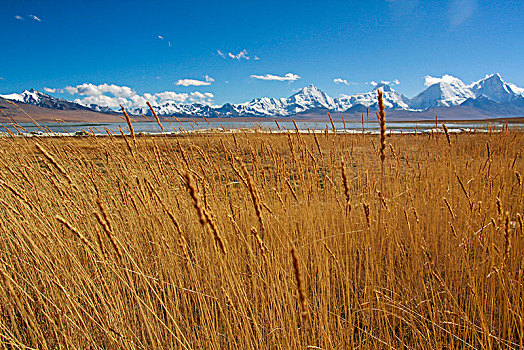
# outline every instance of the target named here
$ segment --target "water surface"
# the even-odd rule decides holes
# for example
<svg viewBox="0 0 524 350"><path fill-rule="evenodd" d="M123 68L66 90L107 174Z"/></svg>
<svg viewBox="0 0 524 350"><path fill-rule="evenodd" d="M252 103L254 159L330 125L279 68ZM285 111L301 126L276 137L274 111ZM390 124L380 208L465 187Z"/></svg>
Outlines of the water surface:
<svg viewBox="0 0 524 350"><path fill-rule="evenodd" d="M330 122L289 122L261 121L257 122L249 121L240 121L222 122L200 120L192 122L162 121L163 131L156 122L133 122L134 133L147 134L172 134L192 132L229 132L249 129L267 132L284 132L288 130L315 131L322 131L327 128L331 131L333 127ZM120 129L125 133L129 133L128 124L122 123L41 123L39 127L30 123L21 123L22 130L10 124L5 126L15 133L38 135L58 134L69 135L82 134L86 133L90 134L105 135L109 132L115 134L120 134ZM434 122L391 122L386 124L389 133L412 133L441 131L442 125ZM492 122L454 122L446 123L447 128L452 132L466 132L477 131L500 130L505 127L506 123ZM334 122L335 130L340 133L375 133L380 130L377 122L365 122L363 126L361 122ZM509 128L524 128L524 123L510 123Z"/></svg>

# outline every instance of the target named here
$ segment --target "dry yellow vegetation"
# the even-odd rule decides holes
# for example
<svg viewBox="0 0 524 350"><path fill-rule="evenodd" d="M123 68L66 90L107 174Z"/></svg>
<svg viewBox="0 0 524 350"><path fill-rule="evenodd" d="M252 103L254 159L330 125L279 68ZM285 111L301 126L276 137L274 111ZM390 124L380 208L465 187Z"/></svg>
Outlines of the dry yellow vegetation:
<svg viewBox="0 0 524 350"><path fill-rule="evenodd" d="M393 135L386 138L384 150L379 136L333 134L272 134L255 132L168 137L0 138L0 342L3 348L154 349L370 349L381 348L454 349L524 348L524 252L523 213L524 137L521 131L508 130L495 133L451 135ZM381 148L385 156L382 171Z"/></svg>

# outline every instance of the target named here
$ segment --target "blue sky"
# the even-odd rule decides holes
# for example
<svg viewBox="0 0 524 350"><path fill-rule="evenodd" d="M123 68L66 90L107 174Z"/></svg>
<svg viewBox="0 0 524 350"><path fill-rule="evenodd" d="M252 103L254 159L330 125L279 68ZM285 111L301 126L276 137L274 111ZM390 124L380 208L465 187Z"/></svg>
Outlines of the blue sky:
<svg viewBox="0 0 524 350"><path fill-rule="evenodd" d="M55 94L69 99L91 97L98 102L102 93L105 97L140 98L167 96L186 102L199 100L214 104L245 102L256 97L286 97L308 84L314 84L333 97L371 90L370 81L398 81L394 88L410 97L424 89L424 76L455 75L467 83L483 78L486 74L499 72L506 81L524 87L524 70L522 66L524 54L524 5L523 0L502 1L473 0L289 1L256 0L230 1L118 1L104 0L64 1L0 0L0 48L0 94L18 92L32 87L38 90L49 89Z"/></svg>

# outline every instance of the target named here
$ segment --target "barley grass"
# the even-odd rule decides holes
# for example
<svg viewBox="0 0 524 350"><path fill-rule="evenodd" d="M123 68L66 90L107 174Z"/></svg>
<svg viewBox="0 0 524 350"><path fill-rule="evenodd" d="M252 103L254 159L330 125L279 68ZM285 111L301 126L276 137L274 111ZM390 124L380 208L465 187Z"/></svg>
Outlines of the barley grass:
<svg viewBox="0 0 524 350"><path fill-rule="evenodd" d="M524 137L520 131L508 129L501 132L455 135L443 133L408 135L364 135L244 132L149 137L121 135L74 138L23 138L5 135L0 142L0 348L171 349L518 349L524 347L524 235L523 231L524 191L522 184Z"/></svg>

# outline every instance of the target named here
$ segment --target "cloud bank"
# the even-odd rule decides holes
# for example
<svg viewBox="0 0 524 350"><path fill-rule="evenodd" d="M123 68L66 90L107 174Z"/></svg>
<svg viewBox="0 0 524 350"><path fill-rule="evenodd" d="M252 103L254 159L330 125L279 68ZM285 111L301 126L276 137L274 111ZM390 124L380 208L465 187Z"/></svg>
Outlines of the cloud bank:
<svg viewBox="0 0 524 350"><path fill-rule="evenodd" d="M214 97L213 93L196 91L187 93L180 93L172 91L166 91L158 93L147 93L139 94L130 87L111 84L103 84L97 85L89 83L86 83L74 86L68 86L59 91L66 92L74 96L79 96L73 102L88 106L91 104L117 109L121 105L127 108L147 107L148 100L153 106L169 102L180 103L200 103L212 106ZM56 92L56 89L47 88L46 92ZM206 79L213 79L208 77Z"/></svg>

